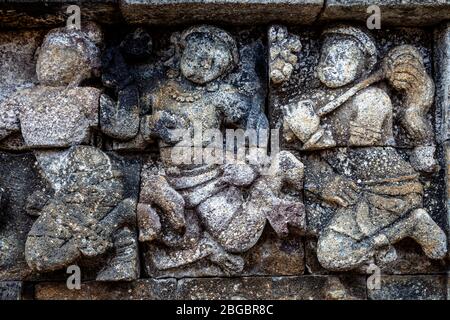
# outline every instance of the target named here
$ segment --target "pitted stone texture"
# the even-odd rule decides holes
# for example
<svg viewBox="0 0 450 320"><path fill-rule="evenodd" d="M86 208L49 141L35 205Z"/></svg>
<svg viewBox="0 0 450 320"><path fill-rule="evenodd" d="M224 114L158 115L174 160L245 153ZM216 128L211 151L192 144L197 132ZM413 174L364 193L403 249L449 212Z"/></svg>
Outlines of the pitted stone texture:
<svg viewBox="0 0 450 320"><path fill-rule="evenodd" d="M369 17L373 12L367 13L367 8L372 5L380 6L381 12L381 26L387 25L392 26L419 26L434 25L446 20L450 14L450 5L447 0L409 0L405 1L393 0L386 0L382 1L372 0L327 0L325 8L320 17L320 22L329 22L337 20L356 20L365 23Z"/></svg>
<svg viewBox="0 0 450 320"><path fill-rule="evenodd" d="M0 121L0 141L6 140L5 145L9 149L34 148L52 148L65 147L90 142L92 128L98 127L98 110L101 90L91 87L78 87L82 82L96 74L100 66L100 51L97 45L101 41L102 35L98 26L94 24L85 24L83 31L72 29L54 29L48 32L41 46L36 65L36 69L39 85L33 88L20 90L0 103L1 112ZM21 133L23 141L18 137Z"/></svg>
<svg viewBox="0 0 450 320"><path fill-rule="evenodd" d="M0 281L0 301L3 300L22 300L23 283L18 281Z"/></svg>
<svg viewBox="0 0 450 320"><path fill-rule="evenodd" d="M446 300L447 296L447 278L445 275L441 276L437 275L424 275L410 276L406 275L400 276L387 276L381 275L381 284L380 289L368 289L368 295L369 299L374 300Z"/></svg>
<svg viewBox="0 0 450 320"><path fill-rule="evenodd" d="M435 29L434 39L435 43L435 52L434 61L436 84L436 101L437 137L441 143L442 142L450 138L450 132L449 128L450 124L450 65L450 24L447 23L442 26Z"/></svg>
<svg viewBox="0 0 450 320"><path fill-rule="evenodd" d="M38 300L171 300L175 299L177 286L176 280L172 279L163 279L159 280L151 279L143 279L132 282L122 283L82 282L80 290L69 290L65 283L40 283L35 286L35 299Z"/></svg>
<svg viewBox="0 0 450 320"><path fill-rule="evenodd" d="M302 201L293 196L295 191L301 192L304 166L289 152L280 152L275 159L271 168L273 172L266 175L255 176L254 168L244 164L216 166L206 166L185 170L173 167L166 167L166 173L158 172L158 167L151 163L142 173L140 201L138 205L138 222L140 230L140 241L147 242L145 257L149 275L161 277L168 276L183 277L251 274L260 274L295 275L303 272L303 244L298 236L305 227L305 219ZM283 190L284 187L291 188L292 195Z"/></svg>
<svg viewBox="0 0 450 320"><path fill-rule="evenodd" d="M0 124L2 136L21 131L25 146L29 148L41 148L68 147L75 144L88 143L92 136L92 129L98 127L98 109L100 90L93 88L79 88L67 89L63 87L49 87L39 86L32 89L21 90L5 101L0 105L3 115L0 119Z"/></svg>
<svg viewBox="0 0 450 320"><path fill-rule="evenodd" d="M267 1L257 0L228 0L224 1L212 0L176 1L175 0L121 0L121 9L126 21L133 24L177 24L207 22L224 22L236 24L242 24L267 23L275 20L292 23L309 24L315 21L319 14L324 2L323 0L271 0Z"/></svg>
<svg viewBox="0 0 450 320"><path fill-rule="evenodd" d="M444 200L446 205L447 211L447 225L450 230L450 144L448 141L443 144L443 155L445 164L442 166L444 166L445 176L445 183L444 181L445 188L444 192L445 192ZM448 261L450 258L450 253L448 256ZM449 244L450 242L450 234L449 236Z"/></svg>
<svg viewBox="0 0 450 320"><path fill-rule="evenodd" d="M178 281L177 299L243 299L258 300L262 299L285 300L345 300L366 299L365 286L365 281L364 277L314 276L302 276L298 277L256 277L234 278L216 278L182 279Z"/></svg>
<svg viewBox="0 0 450 320"><path fill-rule="evenodd" d="M35 69L38 48L45 34L45 30L39 30L17 31L5 31L0 34L0 103L8 98L18 90L34 86L37 82ZM7 150L20 150L25 148L22 136L18 132L4 139L0 143L0 149Z"/></svg>
<svg viewBox="0 0 450 320"><path fill-rule="evenodd" d="M0 218L0 280L19 280L30 279L32 271L28 266L25 260L24 250L27 234L33 224L34 218L28 213L34 211L33 206L28 197L35 192L39 192L45 200L45 195L51 191L49 187L45 182L38 174L38 169L35 163L35 157L31 154L27 153L23 154L10 154L2 152L0 155L0 183L1 195Z"/></svg>
<svg viewBox="0 0 450 320"><path fill-rule="evenodd" d="M405 239L395 245L397 255L397 259L391 262L386 262L382 264L376 264L380 269L382 274L386 275L431 274L447 274L447 266L445 260L432 260L426 257L419 245L410 239ZM317 239L311 238L307 238L305 241L305 268L312 274L319 274L321 275L332 274L331 272L322 267L317 259ZM352 272L354 274L358 274L363 275L367 274L367 268L361 268Z"/></svg>
<svg viewBox="0 0 450 320"><path fill-rule="evenodd" d="M100 29L95 25L82 25L82 30L63 28L50 30L46 35L40 48L39 55L36 66L36 72L40 85L51 86L78 85L99 71L100 67L100 51L97 45L102 42L102 35Z"/></svg>
<svg viewBox="0 0 450 320"><path fill-rule="evenodd" d="M31 86L36 82L35 65L36 61L35 57L35 53L40 44L44 35L43 30L37 30L33 31L9 31L0 33L0 101L5 99L18 89L24 86Z"/></svg>
<svg viewBox="0 0 450 320"><path fill-rule="evenodd" d="M327 276L303 276L299 277L254 277L232 278L187 278L178 280L172 279L142 279L128 283L118 283L112 284L93 282L81 283L81 290L68 290L64 283L45 283L37 284L35 290L35 299L40 300L63 299L73 300L99 299L148 300L158 299L171 300L176 299L183 300L212 299L245 299L258 300L262 299L285 300L310 300L314 299L327 300L356 300L366 299L365 282L365 277Z"/></svg>

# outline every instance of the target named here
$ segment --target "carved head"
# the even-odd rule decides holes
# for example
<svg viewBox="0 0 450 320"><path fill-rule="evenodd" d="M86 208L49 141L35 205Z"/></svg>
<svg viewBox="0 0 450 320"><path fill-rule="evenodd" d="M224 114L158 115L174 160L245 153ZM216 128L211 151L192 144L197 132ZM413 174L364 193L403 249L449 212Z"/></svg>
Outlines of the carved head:
<svg viewBox="0 0 450 320"><path fill-rule="evenodd" d="M229 33L215 27L203 25L190 28L184 31L181 36L181 45L183 50L181 58L181 64L180 66L182 74L189 80L198 84L205 84L216 79L232 70L238 62L239 58L236 42Z"/></svg>
<svg viewBox="0 0 450 320"><path fill-rule="evenodd" d="M81 81L97 74L101 67L100 51L97 45L101 43L102 39L102 33L98 26L94 24L89 24L82 27L82 30L61 28L51 30L46 36L40 49L36 69L38 79L42 85L57 86L62 86L67 85L75 81Z"/></svg>
<svg viewBox="0 0 450 320"><path fill-rule="evenodd" d="M359 28L348 26L342 26L328 29L323 32L324 40L322 47L320 59L317 71L320 81L328 87L333 88L341 87L351 83L366 73L370 72L375 64L377 59L377 50L373 39L366 33Z"/></svg>

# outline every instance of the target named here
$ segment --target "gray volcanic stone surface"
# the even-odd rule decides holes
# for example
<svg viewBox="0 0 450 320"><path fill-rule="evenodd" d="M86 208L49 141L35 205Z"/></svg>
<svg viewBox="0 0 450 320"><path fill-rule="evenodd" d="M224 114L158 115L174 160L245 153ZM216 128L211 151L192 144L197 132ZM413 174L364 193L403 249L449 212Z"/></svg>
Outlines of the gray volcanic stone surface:
<svg viewBox="0 0 450 320"><path fill-rule="evenodd" d="M66 22L68 16L67 12L67 8L75 3L68 1L55 0L47 1L38 1L28 0L20 1L2 1L0 4L0 10L2 14L0 17L0 27L12 29L36 27L51 27L60 26ZM118 5L118 0L90 0L82 2L82 20L93 20L109 24L121 21L121 14Z"/></svg>
<svg viewBox="0 0 450 320"><path fill-rule="evenodd" d="M257 277L237 278L183 279L178 281L178 297L182 299L238 299L242 300L249 299L312 300L312 299L327 300L345 300L366 299L364 277L354 277L351 279L344 277L332 276L328 277L320 276L302 276L300 277ZM217 288L214 291L208 290L212 287Z"/></svg>
<svg viewBox="0 0 450 320"><path fill-rule="evenodd" d="M81 290L69 290L64 283L45 282L36 285L35 294L34 298L38 300L173 300L176 296L177 282L173 279L163 279L159 280L149 279L143 279L132 282L106 283L104 282L86 282L82 284Z"/></svg>
<svg viewBox="0 0 450 320"><path fill-rule="evenodd" d="M36 82L35 65L36 64L35 53L41 42L44 35L43 30L34 30L32 31L9 31L0 33L0 102L6 98L12 93L23 86L32 85Z"/></svg>
<svg viewBox="0 0 450 320"><path fill-rule="evenodd" d="M232 278L187 278L178 280L174 279L143 279L128 283L117 283L113 284L94 282L83 283L81 290L68 290L64 284L53 282L37 284L34 297L39 300L66 299L78 299L82 300L89 299L105 299L112 300L119 299L123 300L166 299L192 300L201 299L249 299L258 300L262 299L283 300L309 300L313 299L326 300L357 300L366 299L365 277L325 276L302 276L300 277L254 277Z"/></svg>
<svg viewBox="0 0 450 320"><path fill-rule="evenodd" d="M27 198L36 191L43 195L50 193L49 187L39 175L34 156L30 153L20 154L10 154L1 152L0 155L0 187L1 191L0 230L0 280L22 280L30 277L32 273L25 260L25 244L28 232L33 224L34 219L28 212L32 212L33 209Z"/></svg>
<svg viewBox="0 0 450 320"><path fill-rule="evenodd" d="M437 138L441 141L448 140L449 136L449 123L448 123L450 107L450 88L449 84L450 78L450 25L447 23L436 29L434 33L435 48L434 65L436 72L437 85L436 88L436 116L441 119L441 126L437 128Z"/></svg>
<svg viewBox="0 0 450 320"><path fill-rule="evenodd" d="M92 88L81 88L67 89L63 87L49 87L39 86L32 89L25 89L18 92L12 97L4 101L0 107L4 115L1 120L3 126L8 128L12 132L21 131L25 145L30 148L68 147L72 145L89 142L92 133L91 129L98 126L98 105L100 94L99 90Z"/></svg>
<svg viewBox="0 0 450 320"><path fill-rule="evenodd" d="M444 181L440 149L435 146L434 127L439 128L441 118L434 105L434 83L431 77L432 65L430 34L420 29L398 30L371 33L361 26L342 25L326 27L321 31L272 26L267 33L271 39L269 52L274 58L269 63L273 71L279 69L276 57L286 51L293 70L281 77L271 77L270 100L271 124L281 128L281 140L284 148L300 150L296 154L305 166L305 199L308 234L318 237L318 242L307 245L307 268L321 271L321 266L332 271L364 270L373 261L386 273L415 273L437 271L444 272L447 247L446 234L448 222L442 214L445 204L442 200ZM428 258L420 258L421 263L406 264L401 261L412 254L410 247L403 252L401 242L408 237L414 239ZM300 41L301 50L296 55L296 59L290 58L292 41ZM310 254L309 250L317 251L318 261Z"/></svg>
<svg viewBox="0 0 450 320"><path fill-rule="evenodd" d="M380 289L368 290L368 297L372 300L445 300L447 292L447 277L445 276L432 275L410 276L381 276L381 285Z"/></svg>
<svg viewBox="0 0 450 320"><path fill-rule="evenodd" d="M381 10L381 21L382 25L408 26L418 26L435 25L448 19L450 12L450 6L447 0L410 0L406 1L396 0L385 0L381 1L371 0L327 0L325 8L320 17L320 21L326 21L345 20L350 19L365 22L372 12L367 14L367 8L372 5L377 5Z"/></svg>
<svg viewBox="0 0 450 320"><path fill-rule="evenodd" d="M22 298L23 283L18 281L0 281L0 300L21 300Z"/></svg>
<svg viewBox="0 0 450 320"><path fill-rule="evenodd" d="M100 258L108 253L112 254L106 261L104 268L97 275L97 280L104 281L131 280L139 276L139 262L137 242L135 231L135 218L136 194L131 187L125 192L120 163L117 167L106 154L93 147L80 146L72 148L65 152L40 152L37 157L43 172L54 190L54 194L42 208L28 235L25 247L25 255L28 265L37 271L46 272L60 270L76 262L82 258ZM134 185L131 180L129 186ZM139 171L139 167L133 167Z"/></svg>
<svg viewBox="0 0 450 320"><path fill-rule="evenodd" d="M135 24L139 23L152 24L179 24L197 22L225 22L239 24L266 23L275 20L293 23L307 24L315 21L319 14L324 4L324 0L272 0L268 1L254 0L228 0L224 1L210 0L178 1L174 0L121 0L121 7L122 13L126 21Z"/></svg>

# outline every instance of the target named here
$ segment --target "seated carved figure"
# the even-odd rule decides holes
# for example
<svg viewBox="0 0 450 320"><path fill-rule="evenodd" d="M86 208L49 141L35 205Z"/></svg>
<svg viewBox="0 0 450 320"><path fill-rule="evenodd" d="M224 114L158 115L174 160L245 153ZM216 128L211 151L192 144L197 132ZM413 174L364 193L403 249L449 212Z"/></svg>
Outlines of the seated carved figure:
<svg viewBox="0 0 450 320"><path fill-rule="evenodd" d="M181 78L172 79L155 90L153 101L154 113L145 120L148 139L159 139L162 165L158 168L152 166L142 177L140 202L138 206L139 239L154 244L151 259L158 270L165 270L179 267L205 259L219 266L224 272L233 273L242 271L245 261L237 254L245 252L252 248L260 238L267 220L281 237L288 234L288 225L304 228L303 204L283 193L283 186L289 185L298 190L302 188L303 164L288 152L282 152L274 157L270 174L260 176L260 168L243 163L225 164L181 164L173 157L178 148L189 147L180 145L180 138L174 129L183 129L190 133L198 128L202 131L213 129L222 130L227 127L257 130L267 128L267 120L260 105L254 103L254 99L241 93L239 87L225 83L222 79L238 65L239 55L235 40L226 31L210 26L201 26L188 29L181 34L182 52L180 62ZM201 141L201 147L208 147L212 142L212 136Z"/></svg>
<svg viewBox="0 0 450 320"><path fill-rule="evenodd" d="M444 233L423 207L423 187L419 179L418 170L432 172L435 168L433 136L426 114L433 101L434 86L424 67L422 58L417 50L410 46L400 46L391 50L382 62L380 70L371 73L377 61L377 50L373 39L362 29L349 26L341 26L325 30L317 72L322 87L312 93L308 100L296 101L284 107L284 120L285 138L292 141L299 140L302 150L330 150L318 153L320 157L307 156L305 162L305 192L312 202L317 201L334 208L334 215L328 225L319 232L317 255L322 266L331 270L350 270L371 262L375 258L389 260L397 258L392 245L402 239L408 237L415 239L430 259L442 259L447 252L447 241ZM410 165L393 147L393 105L388 93L383 87L374 84L383 80L404 95L401 124L414 145ZM345 152L345 162L336 147L349 147Z"/></svg>

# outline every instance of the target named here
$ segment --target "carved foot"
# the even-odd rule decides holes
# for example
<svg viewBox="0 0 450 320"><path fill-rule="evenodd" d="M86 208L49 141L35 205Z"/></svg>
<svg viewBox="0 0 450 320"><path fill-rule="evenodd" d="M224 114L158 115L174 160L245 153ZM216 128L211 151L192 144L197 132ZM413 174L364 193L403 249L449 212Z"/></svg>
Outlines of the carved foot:
<svg viewBox="0 0 450 320"><path fill-rule="evenodd" d="M114 235L114 243L115 253L114 255L105 268L100 271L96 278L97 281L131 281L137 279L139 276L139 263L137 242L133 233L128 228L124 228Z"/></svg>
<svg viewBox="0 0 450 320"><path fill-rule="evenodd" d="M424 252L429 258L434 259L440 259L444 258L447 252L447 239L445 234L424 209L416 209L412 214L412 218L415 223L411 236L421 245Z"/></svg>

